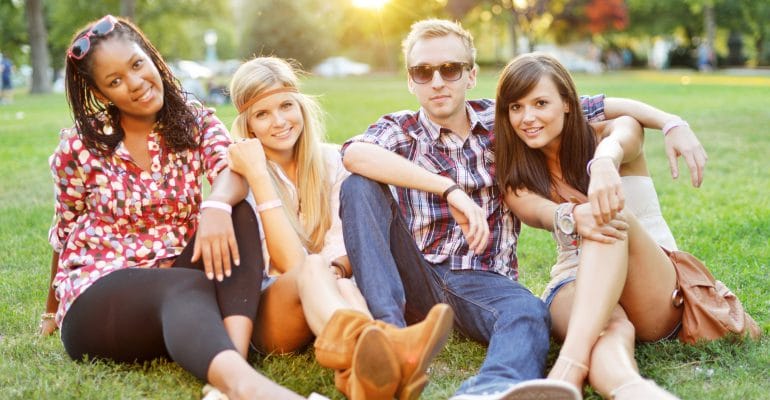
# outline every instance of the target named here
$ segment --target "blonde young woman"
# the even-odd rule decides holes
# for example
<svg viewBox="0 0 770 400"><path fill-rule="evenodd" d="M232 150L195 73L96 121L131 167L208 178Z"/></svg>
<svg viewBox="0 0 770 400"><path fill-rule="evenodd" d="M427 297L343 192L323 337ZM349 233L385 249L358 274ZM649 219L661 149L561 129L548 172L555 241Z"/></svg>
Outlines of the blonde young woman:
<svg viewBox="0 0 770 400"><path fill-rule="evenodd" d="M506 189L506 203L525 224L554 232L559 251L557 263L552 269L550 282L543 297L552 315L552 331L564 343L548 378L564 380L581 390L585 379L604 397L623 399L674 399L673 395L640 376L634 357L634 340L653 341L675 337L681 323L681 310L672 303L672 293L676 286L675 270L661 246L675 251L676 243L661 213L656 192L649 175L643 151L643 132L636 120L624 117L599 125L589 125L584 120L572 79L564 67L552 57L537 53L519 56L502 71L498 88L495 130L498 138L496 157L499 184ZM667 127L685 123L673 119Z"/></svg>
<svg viewBox="0 0 770 400"><path fill-rule="evenodd" d="M263 252L268 268L251 345L265 353L284 353L302 349L316 336L316 357L322 365L338 370L336 381L338 388L351 398L371 399L416 398L426 383L425 369L445 342L452 324L452 313L447 305L436 306L422 323L403 329L373 320L359 291L349 278L352 274L344 245L339 214L339 191L342 181L348 176L336 147L322 142L324 135L320 109L313 99L299 91L296 71L287 61L272 57L258 57L245 63L236 72L229 87L232 100L239 113L233 124L232 133L239 141L230 146L230 168L248 179L254 208L261 218Z"/></svg>

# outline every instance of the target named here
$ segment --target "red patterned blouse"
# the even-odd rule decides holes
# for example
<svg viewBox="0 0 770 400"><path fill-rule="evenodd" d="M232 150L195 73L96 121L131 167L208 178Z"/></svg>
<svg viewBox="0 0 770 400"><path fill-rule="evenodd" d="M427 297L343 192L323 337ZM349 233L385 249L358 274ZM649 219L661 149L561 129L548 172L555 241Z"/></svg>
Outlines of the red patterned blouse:
<svg viewBox="0 0 770 400"><path fill-rule="evenodd" d="M203 128L197 131L197 148L175 153L162 148L160 135L154 131L149 135L147 144L151 160L151 170L143 170L135 164L122 141L111 156L88 150L76 128L62 129L60 144L49 161L54 180L55 198L55 214L49 233L49 240L55 251L60 254L58 270L53 282L60 303L56 318L58 326L75 299L97 280L114 271L125 268L157 268L160 261L178 256L197 230L203 173L211 183L220 171L227 166L226 150L231 141L227 129L209 110L198 108L197 123Z"/></svg>

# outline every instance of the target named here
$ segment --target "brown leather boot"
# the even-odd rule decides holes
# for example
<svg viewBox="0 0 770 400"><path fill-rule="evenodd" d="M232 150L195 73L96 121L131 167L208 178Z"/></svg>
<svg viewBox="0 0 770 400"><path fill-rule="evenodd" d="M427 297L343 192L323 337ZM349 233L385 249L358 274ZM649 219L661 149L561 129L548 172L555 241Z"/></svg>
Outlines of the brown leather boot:
<svg viewBox="0 0 770 400"><path fill-rule="evenodd" d="M368 315L354 310L338 310L332 316L315 342L315 356L320 365L335 369L335 386L350 399L361 400L392 400L398 388L400 379L400 365L387 337Z"/></svg>
<svg viewBox="0 0 770 400"><path fill-rule="evenodd" d="M369 326L361 333L354 350L351 368L342 371L338 370L335 374L335 384L346 396L350 400L393 400L400 381L400 369L397 358L393 352L388 339L382 330L375 326Z"/></svg>
<svg viewBox="0 0 770 400"><path fill-rule="evenodd" d="M451 308L445 304L436 304L430 311L423 321L405 328L400 328L380 321L376 321L377 326L381 327L389 340L400 365L401 378L397 394L399 400L413 400L418 398L428 381L426 371L430 363L443 347L447 340L452 327L454 314Z"/></svg>
<svg viewBox="0 0 770 400"><path fill-rule="evenodd" d="M338 310L332 316L321 333L316 339L314 344L315 352L315 356L320 365L337 370L343 370L351 367L354 351L359 337L365 328L373 324L372 318L362 312L351 310Z"/></svg>

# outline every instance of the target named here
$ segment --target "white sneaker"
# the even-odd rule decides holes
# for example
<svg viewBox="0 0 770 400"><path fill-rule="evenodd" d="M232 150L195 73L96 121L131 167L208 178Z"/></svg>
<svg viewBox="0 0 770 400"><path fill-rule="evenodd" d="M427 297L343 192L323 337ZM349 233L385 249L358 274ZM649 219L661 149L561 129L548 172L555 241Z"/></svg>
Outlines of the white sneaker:
<svg viewBox="0 0 770 400"><path fill-rule="evenodd" d="M206 383L202 389L202 393L203 395L202 400L228 400L228 396L222 392L212 385Z"/></svg>
<svg viewBox="0 0 770 400"><path fill-rule="evenodd" d="M329 398L314 392L309 395L307 399L308 400L329 400Z"/></svg>
<svg viewBox="0 0 770 400"><path fill-rule="evenodd" d="M582 400L582 395L571 385L562 381L550 379L536 379L526 381L513 385L505 391L493 393L471 394L465 394L454 396L449 400Z"/></svg>

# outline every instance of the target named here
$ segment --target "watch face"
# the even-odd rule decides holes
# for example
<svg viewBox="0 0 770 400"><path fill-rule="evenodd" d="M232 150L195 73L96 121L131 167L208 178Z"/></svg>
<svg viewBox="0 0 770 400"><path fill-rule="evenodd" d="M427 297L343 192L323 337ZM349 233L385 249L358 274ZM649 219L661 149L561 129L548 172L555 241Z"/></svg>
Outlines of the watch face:
<svg viewBox="0 0 770 400"><path fill-rule="evenodd" d="M570 235L574 233L574 227L575 229L574 221L573 219L567 216L562 216L559 220L559 229L565 234Z"/></svg>

